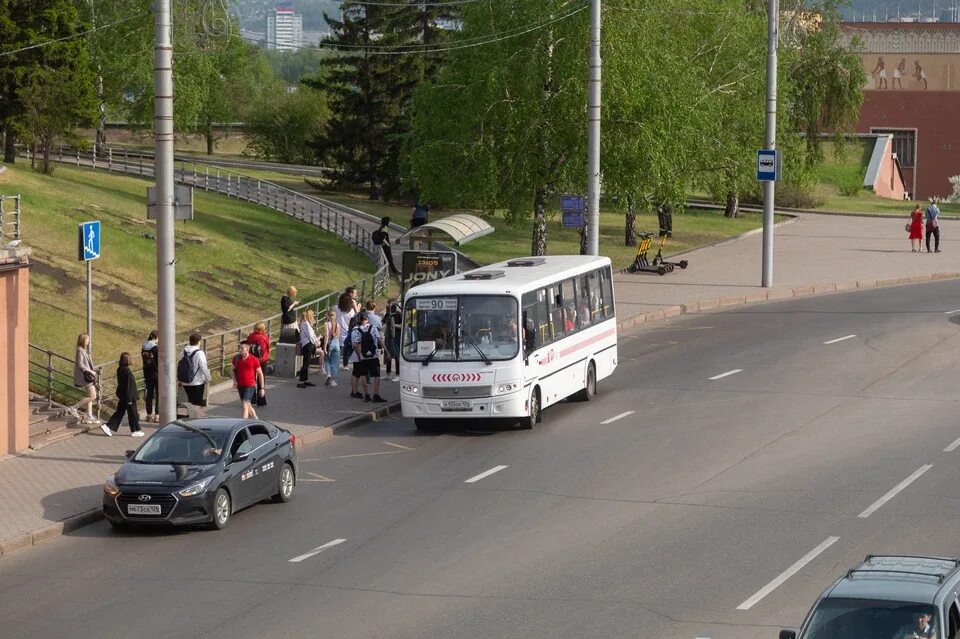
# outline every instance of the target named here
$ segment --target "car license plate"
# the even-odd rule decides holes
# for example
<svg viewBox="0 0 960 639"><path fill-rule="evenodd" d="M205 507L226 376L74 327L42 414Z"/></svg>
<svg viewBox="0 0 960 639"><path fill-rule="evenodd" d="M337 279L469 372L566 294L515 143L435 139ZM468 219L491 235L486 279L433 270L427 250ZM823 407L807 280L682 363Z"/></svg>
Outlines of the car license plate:
<svg viewBox="0 0 960 639"><path fill-rule="evenodd" d="M133 515L161 515L161 505L157 504L128 504L128 514Z"/></svg>
<svg viewBox="0 0 960 639"><path fill-rule="evenodd" d="M462 400L451 400L447 401L443 401L440 408L445 411L471 411L472 409L470 401Z"/></svg>

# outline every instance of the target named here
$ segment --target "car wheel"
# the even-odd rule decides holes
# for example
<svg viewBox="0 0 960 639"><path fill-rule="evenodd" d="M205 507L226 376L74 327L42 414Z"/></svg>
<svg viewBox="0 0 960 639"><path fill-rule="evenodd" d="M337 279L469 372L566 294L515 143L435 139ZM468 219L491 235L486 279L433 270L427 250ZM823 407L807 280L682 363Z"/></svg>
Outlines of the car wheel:
<svg viewBox="0 0 960 639"><path fill-rule="evenodd" d="M230 496L228 492L222 488L217 490L214 500L214 509L212 527L218 530L223 530L229 523L232 513L232 505Z"/></svg>
<svg viewBox="0 0 960 639"><path fill-rule="evenodd" d="M278 485L278 491L273 497L274 501L280 503L287 503L292 497L293 491L295 484L295 478L293 470L289 463L284 463L279 474Z"/></svg>
<svg viewBox="0 0 960 639"><path fill-rule="evenodd" d="M529 404L529 413L527 417L521 420L520 425L522 429L532 429L536 423L540 423L542 419L540 395L540 390L537 386L532 392Z"/></svg>
<svg viewBox="0 0 960 639"><path fill-rule="evenodd" d="M577 393L574 398L578 401L591 401L596 396L597 384L595 366L594 362L591 362L588 367L587 375L584 389Z"/></svg>

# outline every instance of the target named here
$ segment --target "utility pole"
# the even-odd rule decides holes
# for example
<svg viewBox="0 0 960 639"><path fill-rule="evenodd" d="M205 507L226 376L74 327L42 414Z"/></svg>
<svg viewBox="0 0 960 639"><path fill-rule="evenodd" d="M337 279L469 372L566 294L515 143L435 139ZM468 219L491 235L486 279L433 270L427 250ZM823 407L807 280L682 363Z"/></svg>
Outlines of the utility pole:
<svg viewBox="0 0 960 639"><path fill-rule="evenodd" d="M777 58L779 11L779 0L768 0L768 41L765 134L764 149L773 150L776 146L777 84ZM762 286L766 288L772 287L773 275L773 241L775 181L771 180L763 182L763 197Z"/></svg>
<svg viewBox="0 0 960 639"><path fill-rule="evenodd" d="M587 211L587 255L599 255L599 210L600 188L600 126L601 104L601 77L602 65L600 44L601 34L601 0L591 0L590 49L589 60L588 99L588 142L587 147L588 175L586 213Z"/></svg>
<svg viewBox="0 0 960 639"><path fill-rule="evenodd" d="M158 329L159 333L159 413L161 424L176 419L176 401L177 387L175 378L177 337L176 333L174 215L173 116L173 94L171 24L171 0L154 0L155 19L154 74L155 102L155 171L157 218L156 239Z"/></svg>

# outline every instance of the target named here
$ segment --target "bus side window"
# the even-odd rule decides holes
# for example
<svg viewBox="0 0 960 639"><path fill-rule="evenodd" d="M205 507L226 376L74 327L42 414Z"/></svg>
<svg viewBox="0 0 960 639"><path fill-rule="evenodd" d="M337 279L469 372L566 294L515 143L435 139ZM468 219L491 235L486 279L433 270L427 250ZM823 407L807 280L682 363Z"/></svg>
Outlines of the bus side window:
<svg viewBox="0 0 960 639"><path fill-rule="evenodd" d="M601 304L604 319L608 319L613 317L615 312L614 305L614 299L612 287L612 273L610 267L606 267L601 270Z"/></svg>
<svg viewBox="0 0 960 639"><path fill-rule="evenodd" d="M574 289L574 280L571 278L563 281L561 287L561 292L562 326L563 334L571 334L577 330L577 325L575 320L576 314L576 299Z"/></svg>
<svg viewBox="0 0 960 639"><path fill-rule="evenodd" d="M590 326L593 320L590 303L590 293L591 289L588 283L588 276L586 274L576 277L575 283L576 285L577 313L577 323L579 328L584 328Z"/></svg>
<svg viewBox="0 0 960 639"><path fill-rule="evenodd" d="M600 279L600 275L599 271L594 271L586 275L588 292L587 303L589 307L591 322L596 322L604 319L602 312L601 296Z"/></svg>

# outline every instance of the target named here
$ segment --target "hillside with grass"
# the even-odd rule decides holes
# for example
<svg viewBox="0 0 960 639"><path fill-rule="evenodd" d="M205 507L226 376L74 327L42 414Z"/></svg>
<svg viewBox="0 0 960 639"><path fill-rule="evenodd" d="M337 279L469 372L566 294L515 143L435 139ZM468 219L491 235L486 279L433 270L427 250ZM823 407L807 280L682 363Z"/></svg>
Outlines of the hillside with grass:
<svg viewBox="0 0 960 639"><path fill-rule="evenodd" d="M76 259L77 223L97 219L102 221L102 257L94 262L94 361L115 360L122 350L135 351L156 322L155 224L146 219L146 180L60 166L52 176L43 176L18 163L0 176L0 193L22 196L22 239L33 251L31 274L30 343L72 355L77 334L85 330L85 266ZM268 209L201 192L195 192L195 220L176 223L178 339L196 330L207 335L279 313L279 297L289 284L299 287L301 301L313 299L372 273L371 261L332 235Z"/></svg>

